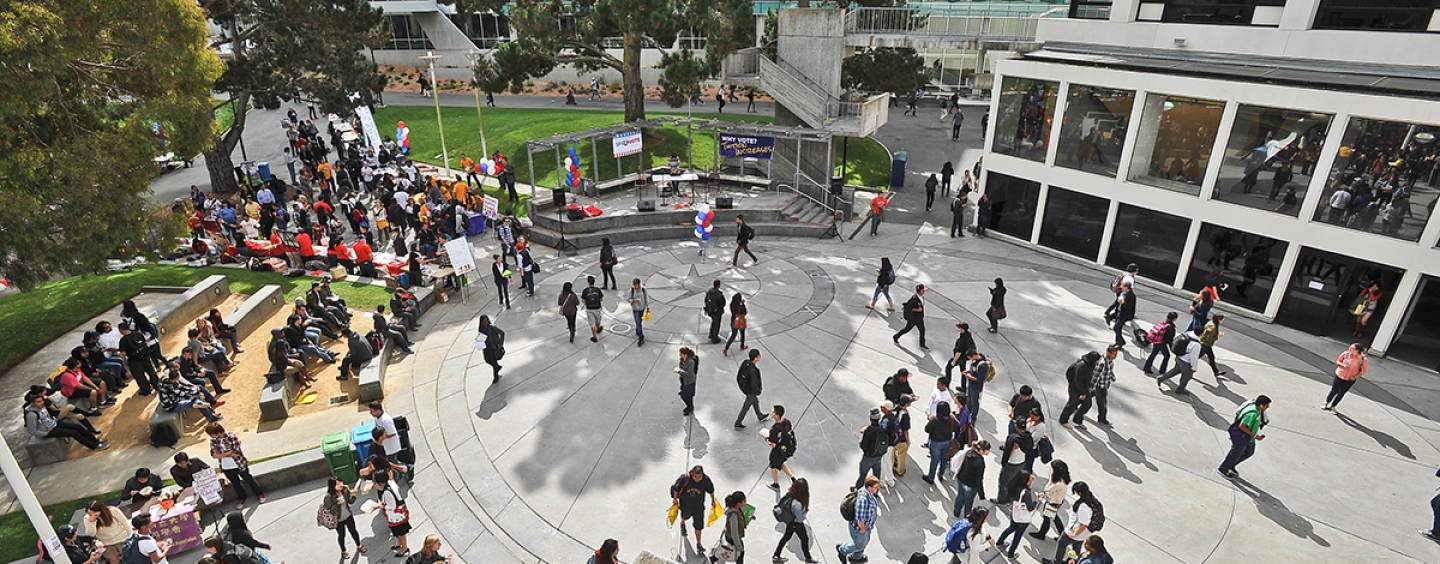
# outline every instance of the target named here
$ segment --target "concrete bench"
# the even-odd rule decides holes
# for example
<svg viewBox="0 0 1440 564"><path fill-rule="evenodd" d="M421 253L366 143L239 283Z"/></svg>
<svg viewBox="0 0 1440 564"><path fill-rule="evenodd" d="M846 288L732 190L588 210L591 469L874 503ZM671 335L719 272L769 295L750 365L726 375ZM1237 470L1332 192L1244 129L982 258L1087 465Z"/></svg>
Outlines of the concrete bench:
<svg viewBox="0 0 1440 564"><path fill-rule="evenodd" d="M50 464L66 460L72 445L72 440L68 438L55 438L51 437L43 438L31 435L27 443L26 448L31 460L32 464L36 466L46 464Z"/></svg>
<svg viewBox="0 0 1440 564"><path fill-rule="evenodd" d="M286 302L279 285L266 285L240 305L232 314L227 317L229 323L235 327L238 334L241 339L260 329L260 325L285 306Z"/></svg>
<svg viewBox="0 0 1440 564"><path fill-rule="evenodd" d="M164 426L169 426L173 429L175 438L183 437L186 423L184 411L177 411L173 412L165 410L157 405L149 424L152 434L157 427Z"/></svg>
<svg viewBox="0 0 1440 564"><path fill-rule="evenodd" d="M287 367L283 381L265 384L260 399L260 421L270 421L288 418L288 410L293 405L293 401L296 383L292 374L297 371Z"/></svg>
<svg viewBox="0 0 1440 564"><path fill-rule="evenodd" d="M374 358L359 369L358 379L359 385L359 399L361 403L382 399L384 395L384 377L390 354L394 349L389 338L382 338L381 350Z"/></svg>

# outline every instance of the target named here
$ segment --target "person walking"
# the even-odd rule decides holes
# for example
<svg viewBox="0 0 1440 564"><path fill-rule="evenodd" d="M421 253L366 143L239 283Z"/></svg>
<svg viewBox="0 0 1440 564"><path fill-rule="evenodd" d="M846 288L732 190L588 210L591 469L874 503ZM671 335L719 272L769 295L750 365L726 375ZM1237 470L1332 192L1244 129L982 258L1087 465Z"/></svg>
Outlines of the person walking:
<svg viewBox="0 0 1440 564"><path fill-rule="evenodd" d="M977 420L980 407L980 399L983 394L984 387L990 377L992 369L992 361L974 349L966 350L967 365L962 374L965 381L967 399L965 406L968 413L968 423L972 425Z"/></svg>
<svg viewBox="0 0 1440 564"><path fill-rule="evenodd" d="M1123 347L1126 343L1124 332L1126 327L1133 324L1138 301L1132 286L1129 283L1122 285L1121 292L1116 299L1116 306L1113 328L1115 335L1114 347Z"/></svg>
<svg viewBox="0 0 1440 564"><path fill-rule="evenodd" d="M956 109L952 117L952 126L951 137L952 141L957 141L963 124L964 118L963 109L956 105L954 109Z"/></svg>
<svg viewBox="0 0 1440 564"><path fill-rule="evenodd" d="M1038 505L1033 492L1032 487L1035 477L1031 472L1022 470L1011 479L1006 485L1006 497L1012 501L1010 510L1011 524L999 537L997 546L1001 548L1007 557L1013 560L1017 557L1018 545L1033 518L1033 513ZM1004 547L1007 537L1013 536L1007 551Z"/></svg>
<svg viewBox="0 0 1440 564"><path fill-rule="evenodd" d="M1440 494L1438 494L1430 500L1433 516L1433 521L1432 528L1428 529L1418 529L1420 535L1433 541L1440 541ZM1440 470L1437 470L1436 476L1440 478Z"/></svg>
<svg viewBox="0 0 1440 564"><path fill-rule="evenodd" d="M934 416L928 420L924 429L927 434L928 439L927 443L930 456L928 472L921 480L933 486L937 476L943 481L943 476L949 465L947 454L951 442L955 437L958 425L950 410L951 403L947 401L939 403L935 409Z"/></svg>
<svg viewBox="0 0 1440 564"><path fill-rule="evenodd" d="M1216 363L1213 347L1220 337L1226 336L1224 332L1220 330L1221 324L1225 319L1224 314L1215 314L1199 334L1197 339L1201 347L1198 358L1206 358L1214 376L1218 378L1224 375L1228 372L1219 370Z"/></svg>
<svg viewBox="0 0 1440 564"><path fill-rule="evenodd" d="M1263 440L1266 436L1261 432L1268 423L1267 412L1271 404L1271 399L1265 395L1259 395L1256 399L1241 406L1231 424L1227 429L1231 443L1231 449L1216 471L1227 478L1235 478L1239 475L1234 467L1253 456L1257 442Z"/></svg>
<svg viewBox="0 0 1440 564"><path fill-rule="evenodd" d="M1368 358L1365 353L1365 346L1359 343L1353 343L1336 358L1336 367L1330 391L1322 408L1327 411L1333 411L1356 381L1368 371Z"/></svg>
<svg viewBox="0 0 1440 564"><path fill-rule="evenodd" d="M869 424L860 430L861 436L859 445L862 455L859 465L859 472L855 485L850 489L854 491L860 489L866 482L867 477L871 474L877 479L882 478L882 462L888 451L888 435L880 423L884 413L878 406L869 411Z"/></svg>
<svg viewBox="0 0 1440 564"><path fill-rule="evenodd" d="M679 394L685 405L682 415L689 416L693 414L694 407L693 400L696 390L698 366L698 359L693 350L687 347L681 347L679 351L679 365L672 371L679 376L680 387Z"/></svg>
<svg viewBox="0 0 1440 564"><path fill-rule="evenodd" d="M569 342L573 343L576 331L576 319L580 302L580 298L573 292L573 283L568 281L563 284L561 293L558 298L558 305L567 322L567 326L569 334Z"/></svg>
<svg viewBox="0 0 1440 564"><path fill-rule="evenodd" d="M734 563L739 564L744 564L745 547L744 540L746 528L753 517L746 517L744 509L747 499L745 493L740 491L736 491L726 496L724 513L725 521L725 526L722 532L720 545L729 548L730 553L734 555ZM718 564L720 549L712 552L709 560L711 564ZM722 106L725 102L722 96L717 92L716 99Z"/></svg>
<svg viewBox="0 0 1440 564"><path fill-rule="evenodd" d="M508 288L511 276L513 275L504 262L504 256L501 254L493 254L492 276L496 286L497 294L497 303L503 303L507 309L511 309L510 299Z"/></svg>
<svg viewBox="0 0 1440 564"><path fill-rule="evenodd" d="M986 499L983 484L986 460L991 451L991 446L988 441L981 439L970 444L969 448L965 450L956 473L957 491L952 514L958 518L971 512L976 499Z"/></svg>
<svg viewBox="0 0 1440 564"><path fill-rule="evenodd" d="M755 235L753 228L746 224L742 215L736 215L737 233L737 246L732 257L732 266L738 266L738 257L742 251L752 259L752 265L758 261L758 257L748 248L748 244L754 239Z"/></svg>
<svg viewBox="0 0 1440 564"><path fill-rule="evenodd" d="M737 373L737 384L745 399L736 418L734 426L737 429L746 429L743 419L747 409L753 409L758 421L763 423L765 416L759 410L759 397L763 389L760 371L756 365L760 362L761 355L758 350L752 349L748 354L748 359L742 361Z"/></svg>
<svg viewBox="0 0 1440 564"><path fill-rule="evenodd" d="M776 404L772 409L770 416L772 420L772 426L764 435L768 445L772 448L769 457L769 467L772 477L772 483L768 486L773 490L779 491L778 476L782 471L789 477L793 486L796 479L788 466L786 461L796 453L797 442L792 423L784 417L785 410L783 406Z"/></svg>
<svg viewBox="0 0 1440 564"><path fill-rule="evenodd" d="M431 97L431 85L427 78L424 74L420 74L416 80L420 90L422 97Z"/></svg>
<svg viewBox="0 0 1440 564"><path fill-rule="evenodd" d="M1009 433L1002 447L1000 458L1001 463L997 481L997 496L992 502L998 505L1007 505L1014 499L1009 496L1008 485L1015 476L1024 471L1024 464L1028 453L1034 449L1035 439L1029 431L1026 419L1022 417L1013 424L1019 430Z"/></svg>
<svg viewBox="0 0 1440 564"><path fill-rule="evenodd" d="M1060 415L1060 422L1062 426L1068 428L1072 427L1071 418L1072 414L1077 414L1082 408L1087 410L1090 403L1090 393L1092 378L1101 358L1101 353L1092 350L1084 355L1067 369L1066 374L1068 399ZM1073 423L1083 429L1085 429L1082 416L1076 415Z"/></svg>
<svg viewBox="0 0 1440 564"><path fill-rule="evenodd" d="M1063 525L1059 517L1059 511L1066 498L1071 480L1067 465L1064 461L1056 459L1050 463L1051 475L1042 494L1042 499L1046 506L1042 510L1042 518L1039 530L1029 534L1033 538L1045 540L1052 523L1058 533L1063 534Z"/></svg>
<svg viewBox="0 0 1440 564"><path fill-rule="evenodd" d="M1065 555L1070 550L1080 548L1086 539L1093 534L1089 529L1095 511L1103 511L1099 502L1092 493L1089 487L1084 481L1073 483L1072 489L1078 497L1077 501L1072 505L1067 526L1061 534L1054 557L1043 559L1041 564L1055 564L1066 562Z"/></svg>
<svg viewBox="0 0 1440 564"><path fill-rule="evenodd" d="M1102 426L1110 428L1111 424L1107 418L1108 412L1108 390L1112 385L1115 379L1114 362L1121 348L1113 345L1108 347L1103 358L1097 363L1092 371L1090 380L1089 401L1082 402L1075 414L1075 424L1084 429L1083 419L1092 404L1097 408L1097 422ZM1040 437L1034 437L1038 441Z"/></svg>
<svg viewBox="0 0 1440 564"><path fill-rule="evenodd" d="M599 266L602 272L602 283L601 287L614 290L618 290L617 283L613 271L615 266L618 262L618 256L615 252L608 237L602 238L602 247L600 251L599 262Z"/></svg>
<svg viewBox="0 0 1440 564"><path fill-rule="evenodd" d="M890 293L890 287L897 281L897 274L888 257L881 257L881 267L877 271L877 276L876 287L872 296L872 301L866 308L873 309L882 293L886 297L888 305L888 311L894 311L895 309Z"/></svg>
<svg viewBox="0 0 1440 564"><path fill-rule="evenodd" d="M584 304L588 322L592 335L590 339L593 343L598 341L598 334L602 331L603 303L604 292L595 286L595 277L591 275L586 277L587 287L580 293L580 298Z"/></svg>
<svg viewBox="0 0 1440 564"><path fill-rule="evenodd" d="M387 472L381 471L373 474L373 478L381 506L390 535L396 537L396 544L392 548L396 557L404 557L409 551L407 536L411 530L410 517L410 512L403 497Z"/></svg>
<svg viewBox="0 0 1440 564"><path fill-rule="evenodd" d="M703 309L705 314L710 317L711 321L708 334L709 342L714 345L722 342L719 333L721 323L726 310L726 301L720 287L722 282L718 279L713 282L712 287L705 293Z"/></svg>
<svg viewBox="0 0 1440 564"><path fill-rule="evenodd" d="M931 210L935 199L936 191L939 185L939 181L936 174L931 173L924 184L926 196L926 202L925 209L927 212Z"/></svg>
<svg viewBox="0 0 1440 564"><path fill-rule="evenodd" d="M957 191L956 196L952 201L950 205L950 210L952 214L952 219L950 233L950 238L964 237L964 218L965 210L968 205L968 192L963 190Z"/></svg>
<svg viewBox="0 0 1440 564"><path fill-rule="evenodd" d="M755 87L750 87L746 89L747 107L747 113L754 113L756 110L755 103L756 95L756 91Z"/></svg>
<svg viewBox="0 0 1440 564"><path fill-rule="evenodd" d="M1110 288L1117 298L1111 302L1104 312L1104 317L1107 324L1113 324L1116 310L1120 307L1120 303L1118 299L1122 294L1124 285L1129 284L1132 288L1135 283L1135 277L1138 273L1139 268L1134 262L1127 265L1125 271L1118 274L1112 281Z"/></svg>
<svg viewBox="0 0 1440 564"><path fill-rule="evenodd" d="M247 487L256 494L258 501L263 504L267 497L250 471L248 459L244 455L241 441L233 432L229 432L220 423L212 422L205 427L205 432L210 438L210 455L219 461L218 465L235 491L237 499L236 507L243 507L247 497Z"/></svg>
<svg viewBox="0 0 1440 564"><path fill-rule="evenodd" d="M1156 356L1162 356L1159 372L1166 372L1171 356L1170 349L1176 335L1176 328L1175 324L1178 319L1178 312L1168 312L1165 320L1152 326L1145 339L1152 345L1152 349L1144 364L1142 371L1148 375L1154 373L1153 366L1153 361Z"/></svg>
<svg viewBox="0 0 1440 564"><path fill-rule="evenodd" d="M959 366L963 372L967 359L966 353L976 348L973 334L970 332L968 323L961 322L955 325L960 334L957 338L952 351L952 358L946 363L945 368L944 375L946 379L951 379L953 370Z"/></svg>
<svg viewBox="0 0 1440 564"><path fill-rule="evenodd" d="M863 489L856 492L854 504L854 518L849 521L848 529L851 539L849 543L835 545L841 564L848 562L858 564L869 562L864 553L876 526L878 515L878 501L876 497L881 484L879 478L872 476L864 480Z"/></svg>
<svg viewBox="0 0 1440 564"><path fill-rule="evenodd" d="M989 332L994 333L998 332L998 321L1007 317L1004 301L1006 290L1002 278L997 277L994 281L994 285L989 290L991 297L991 303L986 312L986 316L990 323Z"/></svg>
<svg viewBox="0 0 1440 564"><path fill-rule="evenodd" d="M956 173L952 162L948 161L942 165L940 173L941 183L940 182L941 192L941 197L948 197L951 190L952 177Z"/></svg>
<svg viewBox="0 0 1440 564"><path fill-rule="evenodd" d="M892 336L892 341L899 346L899 338L908 333L912 329L918 330L920 348L928 350L925 340L924 309L924 302L923 297L929 288L923 284L918 284L912 297L903 304L906 326Z"/></svg>
<svg viewBox="0 0 1440 564"><path fill-rule="evenodd" d="M702 532L706 525L707 517L705 498L709 495L710 505L718 505L715 496L715 489L712 481L705 473L702 465L695 465L687 473L680 476L670 487L670 493L674 504L678 509L681 539L687 535L686 521L691 521L694 530L695 546L696 551L701 554L705 552L702 539Z"/></svg>
<svg viewBox="0 0 1440 564"><path fill-rule="evenodd" d="M781 555L781 551L793 536L799 538L801 545L801 550L806 564L815 564L819 562L812 557L810 551L810 541L805 522L808 511L810 496L808 482L804 477L793 481L787 493L783 495L777 504L779 519L785 526L785 530L774 551L772 561L778 564L787 561Z"/></svg>
<svg viewBox="0 0 1440 564"><path fill-rule="evenodd" d="M493 325L488 315L481 315L478 321L477 335L475 339L476 347L481 349L484 362L492 367L493 376L492 383L497 383L501 378L500 371L502 367L499 363L505 353L504 344L505 332L498 327Z"/></svg>
<svg viewBox="0 0 1440 564"><path fill-rule="evenodd" d="M644 346L645 340L643 329L643 324L645 317L649 315L648 293L643 287L639 278L632 279L632 286L629 292L629 301L632 308L632 313L638 342L637 346Z"/></svg>
<svg viewBox="0 0 1440 564"><path fill-rule="evenodd" d="M876 236L878 231L878 226L882 220L884 209L889 205L889 200L886 193L880 193L870 200L870 236Z"/></svg>
<svg viewBox="0 0 1440 564"><path fill-rule="evenodd" d="M1177 338L1174 342L1172 352L1176 354L1176 361L1174 367L1156 378L1157 390L1164 391L1162 384L1165 380L1180 374L1180 382L1174 393L1181 395L1187 395L1186 386L1193 377L1195 363L1198 362L1201 346L1197 339L1188 333L1181 338Z"/></svg>
<svg viewBox="0 0 1440 564"><path fill-rule="evenodd" d="M352 508L357 498L356 493L350 489L348 485L334 477L329 477L327 485L326 494L322 501L323 508L329 515L334 525L333 529L337 532L338 542L342 551L342 559L349 559L350 555L346 542L346 534L347 528L360 553L367 553L367 548L361 543L355 521L355 515Z"/></svg>
<svg viewBox="0 0 1440 564"><path fill-rule="evenodd" d="M727 356L731 346L734 343L737 333L740 338L741 350L749 349L746 343L746 330L748 327L747 309L743 295L737 291L732 297L729 308L731 316L731 322L732 330L723 350L723 355Z"/></svg>

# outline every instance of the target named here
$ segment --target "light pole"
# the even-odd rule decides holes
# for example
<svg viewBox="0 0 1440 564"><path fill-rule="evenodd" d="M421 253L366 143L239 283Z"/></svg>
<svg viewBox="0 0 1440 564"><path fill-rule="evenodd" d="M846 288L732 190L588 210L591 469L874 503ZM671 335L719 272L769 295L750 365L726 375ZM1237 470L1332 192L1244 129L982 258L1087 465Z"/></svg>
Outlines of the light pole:
<svg viewBox="0 0 1440 564"><path fill-rule="evenodd" d="M0 471L5 477L11 490L27 515L38 536L44 540L50 554L57 564L72 564L61 544L52 525L47 518L26 477L6 442L0 437Z"/></svg>
<svg viewBox="0 0 1440 564"><path fill-rule="evenodd" d="M434 54L433 51L427 51L427 55L418 57L419 59L427 62L429 66L431 84L436 85L434 99L437 116L437 125L440 137L442 148L442 157L444 164L445 175L450 177L451 173L448 158L448 149L446 144L443 126L443 120L439 100L438 82L435 71L435 61L442 57Z"/></svg>
<svg viewBox="0 0 1440 564"><path fill-rule="evenodd" d="M483 122L482 105L480 93L480 86L478 77L474 75L475 66L484 55L476 50L472 49L469 54L472 66L472 88L474 92L480 136L482 141L482 158L486 158L489 154L484 131Z"/></svg>

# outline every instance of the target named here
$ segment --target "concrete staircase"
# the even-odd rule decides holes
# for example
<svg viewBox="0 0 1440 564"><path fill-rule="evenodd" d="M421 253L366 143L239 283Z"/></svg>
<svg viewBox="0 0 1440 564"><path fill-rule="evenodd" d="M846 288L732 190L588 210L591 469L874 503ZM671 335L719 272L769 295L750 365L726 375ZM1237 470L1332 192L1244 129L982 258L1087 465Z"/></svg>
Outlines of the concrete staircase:
<svg viewBox="0 0 1440 564"><path fill-rule="evenodd" d="M828 227L831 221L833 212L804 196L797 195L780 208L780 215L790 222L806 224L822 225Z"/></svg>
<svg viewBox="0 0 1440 564"><path fill-rule="evenodd" d="M835 135L862 137L871 135L888 120L888 94L877 95L860 102L844 102L805 76L804 72L782 62L773 61L755 48L741 50L727 57L723 65L722 78L724 83L759 87L811 128L828 131Z"/></svg>

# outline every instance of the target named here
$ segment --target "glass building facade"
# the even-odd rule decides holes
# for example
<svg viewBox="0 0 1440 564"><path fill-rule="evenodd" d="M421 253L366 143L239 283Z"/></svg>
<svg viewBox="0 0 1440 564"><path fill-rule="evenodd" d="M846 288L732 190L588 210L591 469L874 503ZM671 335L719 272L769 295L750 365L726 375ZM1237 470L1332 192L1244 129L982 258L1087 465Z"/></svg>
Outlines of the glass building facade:
<svg viewBox="0 0 1440 564"><path fill-rule="evenodd" d="M995 127L994 152L1036 161L1045 161L1059 84L1052 81L1041 81L1006 77L998 94L999 102L998 118Z"/></svg>
<svg viewBox="0 0 1440 564"><path fill-rule="evenodd" d="M1107 199L1052 186L1048 188L1047 201L1039 238L1040 245L1092 260L1097 260L1108 214L1109 203Z"/></svg>

